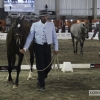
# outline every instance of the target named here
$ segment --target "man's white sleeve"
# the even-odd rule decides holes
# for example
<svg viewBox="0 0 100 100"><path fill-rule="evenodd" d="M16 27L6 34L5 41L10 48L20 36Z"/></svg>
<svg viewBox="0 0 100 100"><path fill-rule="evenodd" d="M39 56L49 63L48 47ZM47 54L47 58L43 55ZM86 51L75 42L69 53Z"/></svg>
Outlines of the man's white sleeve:
<svg viewBox="0 0 100 100"><path fill-rule="evenodd" d="M30 32L27 38L24 46L24 50L28 50L29 47L31 43L34 38L35 34L34 36L35 32L34 23L33 23L30 29Z"/></svg>

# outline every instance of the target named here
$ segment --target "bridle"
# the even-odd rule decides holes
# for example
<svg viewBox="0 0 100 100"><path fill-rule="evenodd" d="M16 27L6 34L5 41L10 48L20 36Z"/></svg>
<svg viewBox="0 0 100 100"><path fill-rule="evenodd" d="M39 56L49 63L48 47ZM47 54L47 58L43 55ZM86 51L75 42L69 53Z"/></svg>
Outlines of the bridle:
<svg viewBox="0 0 100 100"><path fill-rule="evenodd" d="M23 37L23 35L22 34L18 34L18 33L14 35L14 37L19 36Z"/></svg>
<svg viewBox="0 0 100 100"><path fill-rule="evenodd" d="M13 31L14 32L14 36L16 44L20 50L21 43L23 42L21 42L23 37L23 33L22 35L19 29L18 31L15 26L14 28Z"/></svg>

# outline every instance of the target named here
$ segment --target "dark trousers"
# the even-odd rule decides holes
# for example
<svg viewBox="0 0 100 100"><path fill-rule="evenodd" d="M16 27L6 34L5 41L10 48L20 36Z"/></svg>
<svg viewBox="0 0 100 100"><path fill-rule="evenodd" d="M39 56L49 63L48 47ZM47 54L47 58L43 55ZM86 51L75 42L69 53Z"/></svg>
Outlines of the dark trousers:
<svg viewBox="0 0 100 100"><path fill-rule="evenodd" d="M39 45L41 44L34 43L34 48L36 60L36 66L37 70L42 70L48 66L50 64L51 60L51 46L46 43L43 44L45 45ZM43 71L38 71L38 80L40 83L41 87L44 86L45 86L45 77L46 79L49 72L51 69L51 64L48 68Z"/></svg>

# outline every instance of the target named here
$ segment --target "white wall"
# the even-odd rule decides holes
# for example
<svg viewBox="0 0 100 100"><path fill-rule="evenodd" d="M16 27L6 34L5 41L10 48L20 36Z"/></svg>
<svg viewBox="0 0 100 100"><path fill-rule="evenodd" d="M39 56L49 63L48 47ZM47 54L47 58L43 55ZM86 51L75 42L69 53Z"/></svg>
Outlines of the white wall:
<svg viewBox="0 0 100 100"><path fill-rule="evenodd" d="M59 11L57 10L61 11L59 13L59 15L70 15L81 16L86 15L87 16L91 16L92 14L92 0L41 0L41 3L40 0L35 0L35 10L37 14L39 11L40 10L45 9L45 4L48 4L48 9L50 10ZM100 3L100 0L98 0L99 1Z"/></svg>
<svg viewBox="0 0 100 100"><path fill-rule="evenodd" d="M37 15L40 9L41 10L45 9L45 4L49 5L48 6L49 11L50 10L59 11L61 12L57 13L58 17L60 15L71 15L78 16L82 16L86 15L87 16L91 16L92 14L92 7L93 9L92 4L92 0L34 0L35 2L35 11ZM97 7L98 9L99 8L98 10L97 8L97 16L98 15L100 15L100 5L100 0L97 0ZM5 0L0 0L0 8L4 8L4 6L3 1ZM19 0L20 2L24 0Z"/></svg>
<svg viewBox="0 0 100 100"><path fill-rule="evenodd" d="M4 8L4 0L0 0L0 8Z"/></svg>
<svg viewBox="0 0 100 100"><path fill-rule="evenodd" d="M97 0L97 15L100 15L100 0Z"/></svg>
<svg viewBox="0 0 100 100"><path fill-rule="evenodd" d="M60 0L60 14L63 15L77 15L75 16L79 15L83 16L81 15L90 15L93 13L89 13L93 10L89 8L92 8L92 0Z"/></svg>
<svg viewBox="0 0 100 100"><path fill-rule="evenodd" d="M92 0L40 0L42 1L38 0L35 0L35 10L37 14L39 11L40 10L45 9L45 4L48 4L48 9L50 10L59 11L57 10L61 11L59 13L59 15L70 15L81 16L86 15L87 16L91 16L92 14ZM100 3L100 0L98 0L99 1Z"/></svg>

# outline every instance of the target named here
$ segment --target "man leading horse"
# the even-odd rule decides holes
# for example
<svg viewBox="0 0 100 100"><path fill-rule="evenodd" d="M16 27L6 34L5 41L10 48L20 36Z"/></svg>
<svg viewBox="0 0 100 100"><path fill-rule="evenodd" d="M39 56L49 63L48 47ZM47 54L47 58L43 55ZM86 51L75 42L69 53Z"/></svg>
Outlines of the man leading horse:
<svg viewBox="0 0 100 100"><path fill-rule="evenodd" d="M32 40L34 40L35 44L34 42L34 51L36 59L36 66L37 70L42 70L48 66L50 64L51 60L51 48L50 44L52 44L53 42L54 46L54 53L57 54L58 52L58 42L55 29L54 23L52 22L47 21L49 13L48 15L47 11L45 11L41 13L40 11L39 18L40 16L40 21L33 23L31 27L30 32L25 44L23 49L20 50L21 53L25 53L26 49L27 51L29 47ZM44 91L45 89L45 78L47 78L48 74L51 69L51 64L48 68L43 71L38 71L38 78L37 87L41 90L39 91Z"/></svg>

